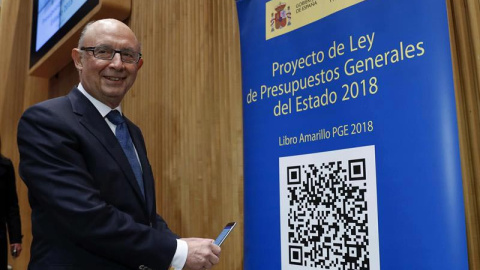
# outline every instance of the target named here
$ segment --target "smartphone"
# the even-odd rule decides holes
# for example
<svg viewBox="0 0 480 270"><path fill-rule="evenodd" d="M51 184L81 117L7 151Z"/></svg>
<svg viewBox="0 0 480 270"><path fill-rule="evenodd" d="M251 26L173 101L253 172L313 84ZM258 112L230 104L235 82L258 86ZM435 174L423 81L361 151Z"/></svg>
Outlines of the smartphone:
<svg viewBox="0 0 480 270"><path fill-rule="evenodd" d="M224 228L214 242L215 245L221 246L221 245L236 225L236 222L231 222L227 224L226 224Z"/></svg>

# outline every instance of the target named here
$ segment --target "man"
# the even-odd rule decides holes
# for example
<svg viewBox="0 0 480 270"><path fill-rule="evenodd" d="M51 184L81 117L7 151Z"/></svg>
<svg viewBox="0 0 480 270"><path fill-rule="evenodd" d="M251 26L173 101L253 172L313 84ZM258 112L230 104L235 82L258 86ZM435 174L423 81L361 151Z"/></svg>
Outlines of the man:
<svg viewBox="0 0 480 270"><path fill-rule="evenodd" d="M22 249L21 223L16 188L14 168L12 162L1 154L1 137L0 139L0 223L0 270L6 270L8 263L7 231L8 227L8 236L10 243L10 250L13 257L17 257L20 253Z"/></svg>
<svg viewBox="0 0 480 270"><path fill-rule="evenodd" d="M121 101L133 84L143 63L140 52L140 44L131 29L121 22L113 19L104 19L87 25L81 35L78 48L72 49L72 56L80 78L80 84L66 96L40 103L28 109L20 120L18 130L18 142L20 154L20 174L29 189L29 198L32 210L32 221L33 239L29 269L166 269L170 266L180 269L209 269L219 261L220 248L213 244L213 240L197 238L181 239L171 232L164 220L156 214L153 176L140 129L127 119L121 116Z"/></svg>

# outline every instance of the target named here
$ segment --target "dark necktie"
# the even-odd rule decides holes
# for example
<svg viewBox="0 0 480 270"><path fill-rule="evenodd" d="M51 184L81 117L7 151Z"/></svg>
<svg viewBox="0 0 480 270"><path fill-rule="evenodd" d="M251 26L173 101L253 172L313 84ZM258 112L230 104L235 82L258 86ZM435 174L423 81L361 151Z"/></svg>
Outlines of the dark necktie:
<svg viewBox="0 0 480 270"><path fill-rule="evenodd" d="M115 134L133 170L134 174L143 196L145 196L142 172L130 135L126 124L124 119L120 113L120 112L116 110L112 110L106 116L110 122L116 125Z"/></svg>

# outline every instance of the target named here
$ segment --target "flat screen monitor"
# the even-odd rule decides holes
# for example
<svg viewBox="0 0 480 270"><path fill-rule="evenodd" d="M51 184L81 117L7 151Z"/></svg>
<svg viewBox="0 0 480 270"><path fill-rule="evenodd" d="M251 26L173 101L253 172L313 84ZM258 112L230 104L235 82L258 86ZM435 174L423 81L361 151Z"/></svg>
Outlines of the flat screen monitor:
<svg viewBox="0 0 480 270"><path fill-rule="evenodd" d="M93 9L98 5L99 0L34 0L33 12L32 29L30 67L34 65L68 33L78 23Z"/></svg>

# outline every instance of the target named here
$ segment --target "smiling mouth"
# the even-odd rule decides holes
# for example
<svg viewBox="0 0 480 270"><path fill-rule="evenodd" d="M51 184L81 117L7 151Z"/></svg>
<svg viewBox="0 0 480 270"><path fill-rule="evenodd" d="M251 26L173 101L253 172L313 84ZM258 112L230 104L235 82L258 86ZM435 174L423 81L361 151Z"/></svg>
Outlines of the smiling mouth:
<svg viewBox="0 0 480 270"><path fill-rule="evenodd" d="M120 81L124 79L125 78L120 77L116 77L104 76L104 78L108 79L106 80L115 81Z"/></svg>

